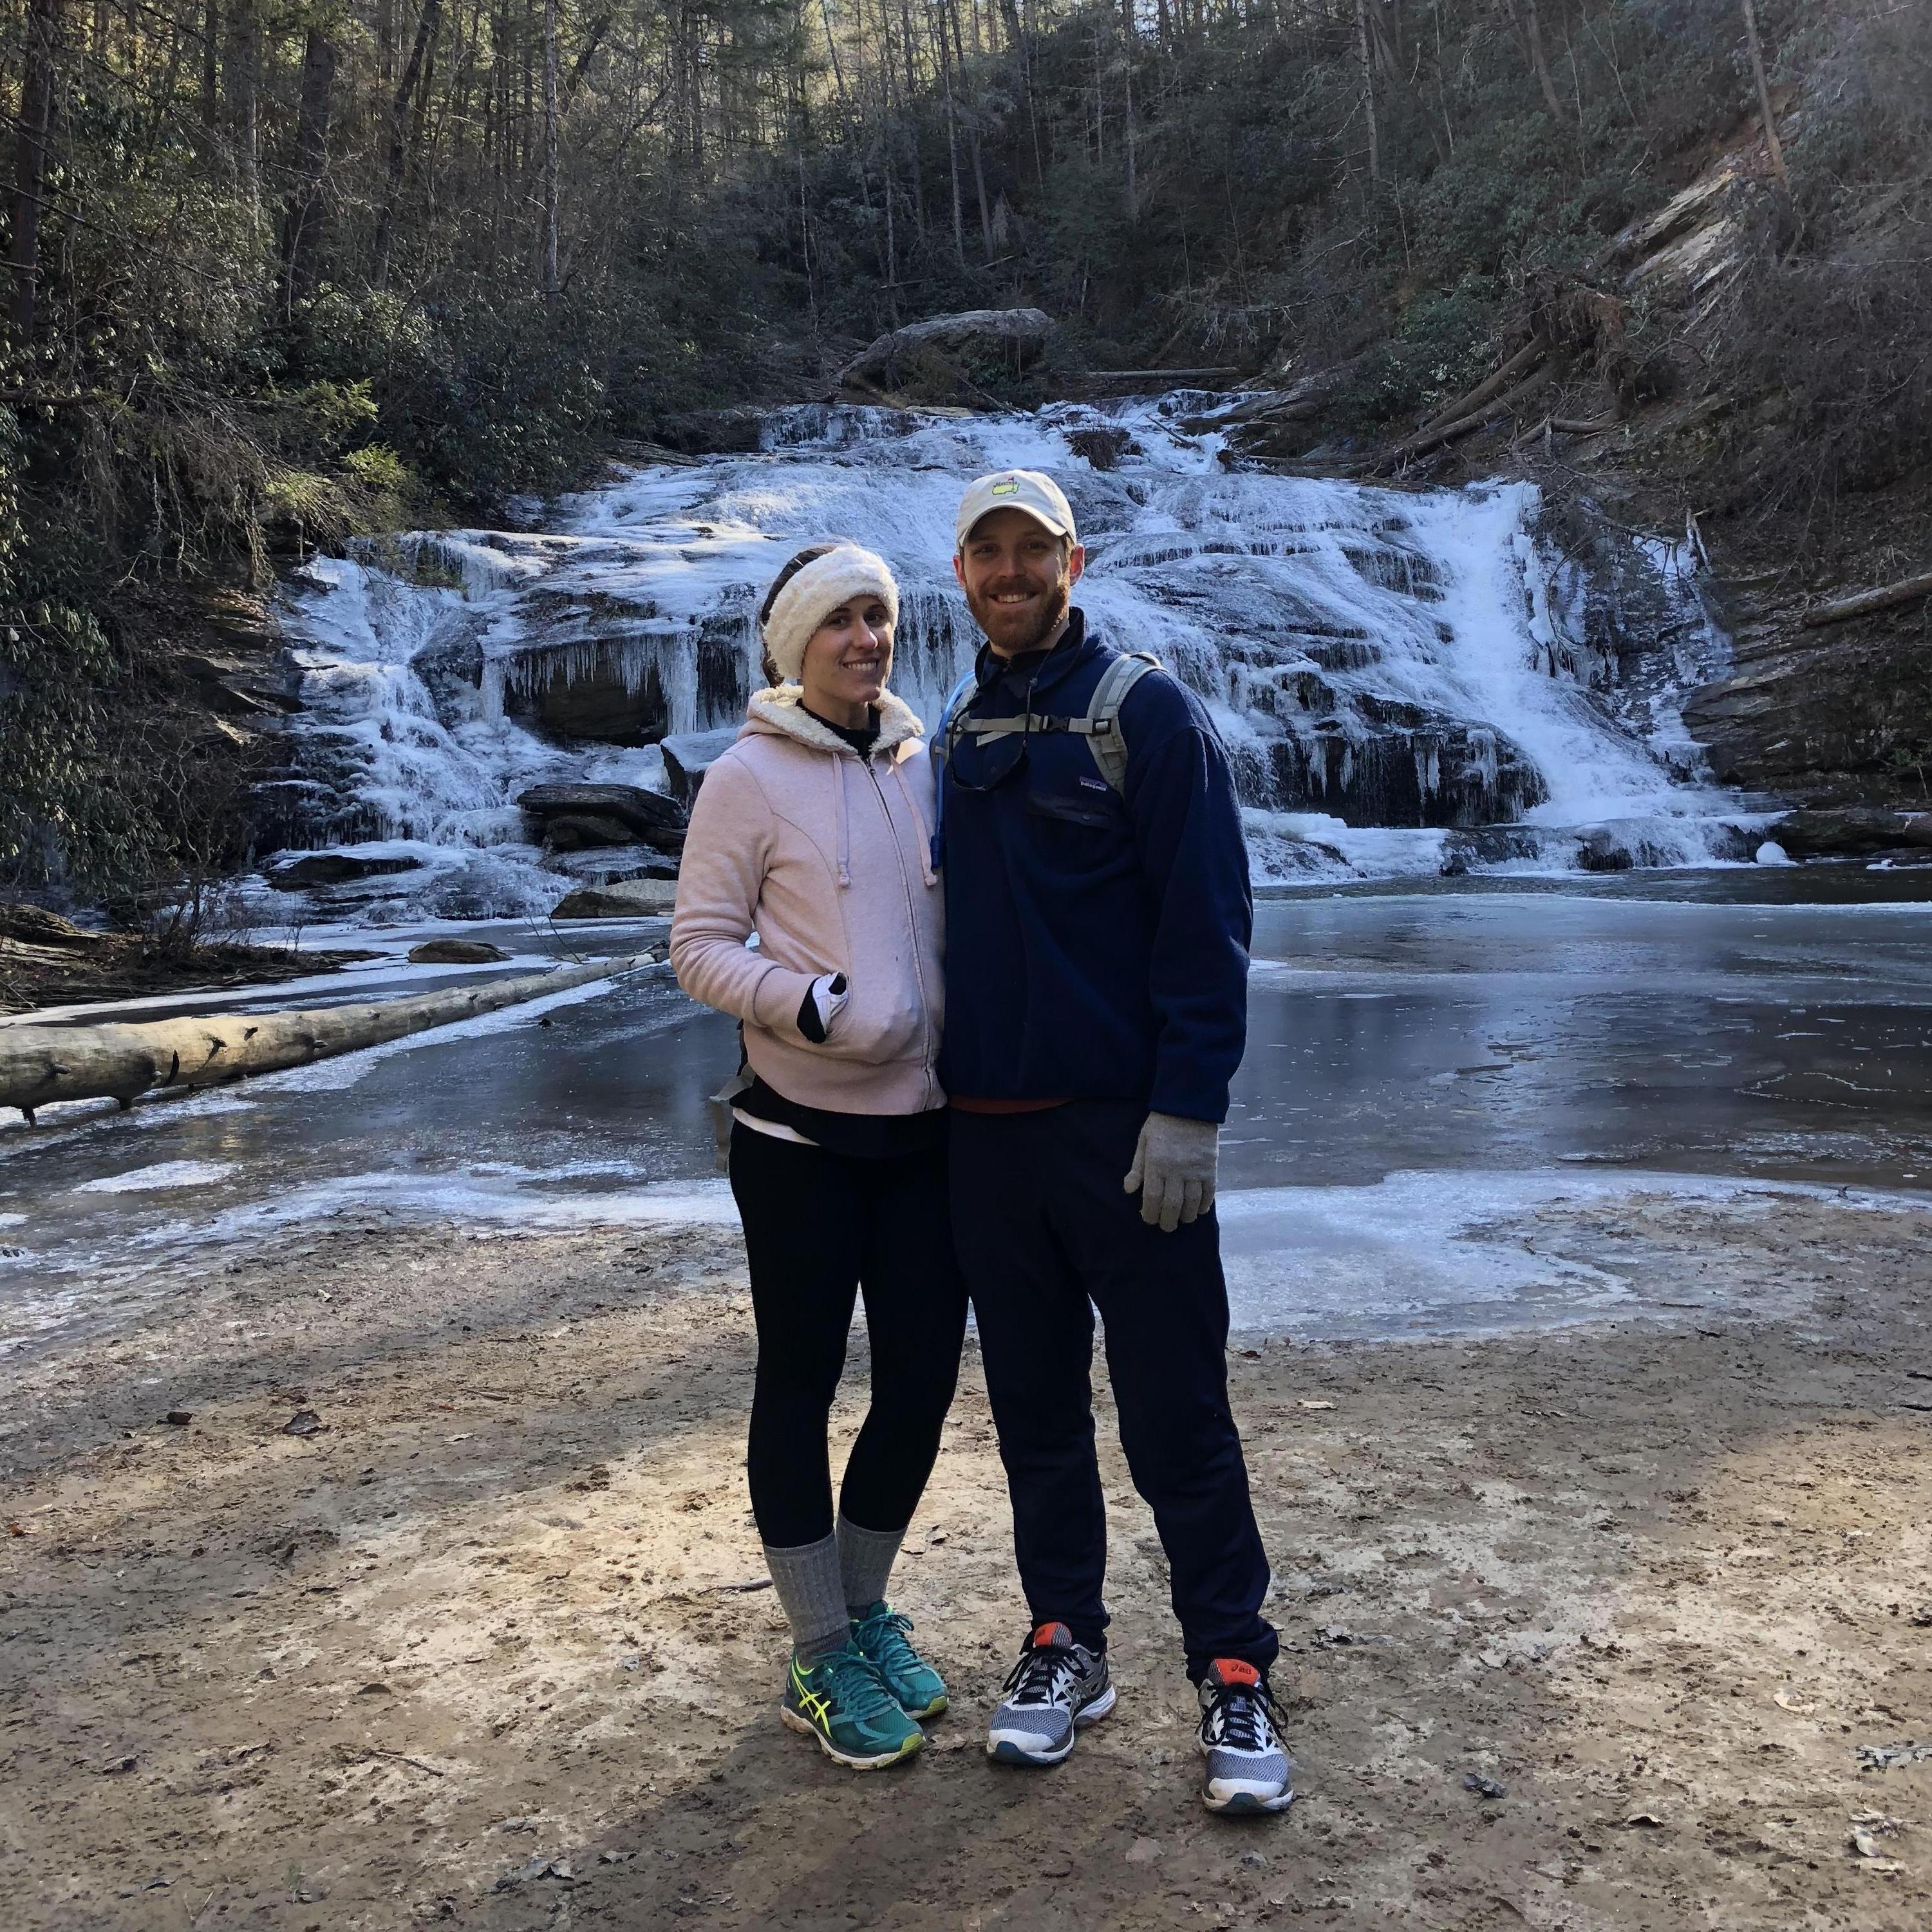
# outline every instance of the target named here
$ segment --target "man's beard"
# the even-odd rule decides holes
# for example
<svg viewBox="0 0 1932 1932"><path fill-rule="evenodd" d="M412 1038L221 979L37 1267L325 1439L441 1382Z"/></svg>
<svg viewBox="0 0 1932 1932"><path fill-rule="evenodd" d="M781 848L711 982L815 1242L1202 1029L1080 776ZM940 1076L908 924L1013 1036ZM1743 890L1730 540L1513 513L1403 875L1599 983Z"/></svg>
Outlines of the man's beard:
<svg viewBox="0 0 1932 1932"><path fill-rule="evenodd" d="M1063 574L1047 594L1042 612L1030 634L1010 643L1004 643L997 647L1004 656L1018 656L1041 649L1066 615L1070 602L1071 578ZM990 597L968 602L973 614L990 640L992 633L982 612L994 613L1000 608L992 603Z"/></svg>

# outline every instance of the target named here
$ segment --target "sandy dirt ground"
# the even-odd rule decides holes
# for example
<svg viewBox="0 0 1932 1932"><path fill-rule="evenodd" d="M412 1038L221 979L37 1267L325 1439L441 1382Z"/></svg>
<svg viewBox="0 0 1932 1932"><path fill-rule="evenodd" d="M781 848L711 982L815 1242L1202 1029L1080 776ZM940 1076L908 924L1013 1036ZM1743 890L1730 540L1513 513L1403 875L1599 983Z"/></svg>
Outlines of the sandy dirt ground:
<svg viewBox="0 0 1932 1932"><path fill-rule="evenodd" d="M1932 1219L1790 1198L1718 1208L1661 1198L1550 1207L1491 1232L1664 1283L1674 1320L1379 1347L1238 1339L1230 1367L1272 1558L1300 1799L1285 1817L1215 1821L1198 1805L1192 1724L1150 1521L1108 1444L1118 1710L1053 1772L991 1767L981 1731L1022 1626L983 1383L970 1357L936 1478L910 1533L895 1592L954 1691L921 1756L890 1774L842 1772L776 1721L783 1634L746 1508L740 1460L753 1348L740 1252L729 1230L496 1238L342 1216L271 1250L182 1272L137 1328L12 1365L0 1432L0 1897L10 1928L1232 1928L1308 1917L1338 1927L1922 1930L1932 1922L1932 1759L1861 1756L1932 1738ZM834 1427L848 1440L863 1399L860 1336Z"/></svg>

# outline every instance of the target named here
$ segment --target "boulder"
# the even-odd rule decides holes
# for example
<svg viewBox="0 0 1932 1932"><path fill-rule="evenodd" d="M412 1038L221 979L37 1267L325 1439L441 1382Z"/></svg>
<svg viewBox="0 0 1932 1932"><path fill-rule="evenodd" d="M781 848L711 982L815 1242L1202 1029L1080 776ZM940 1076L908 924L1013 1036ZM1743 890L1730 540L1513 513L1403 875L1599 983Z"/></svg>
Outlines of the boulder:
<svg viewBox="0 0 1932 1932"><path fill-rule="evenodd" d="M1874 807L1847 806L1800 810L1792 813L1772 828L1776 841L1792 858L1864 857L1908 846L1932 846L1932 814L1906 813Z"/></svg>
<svg viewBox="0 0 1932 1932"><path fill-rule="evenodd" d="M1600 828L1584 834L1576 857L1576 864L1583 870L1594 872L1607 872L1631 869L1636 861L1629 847L1609 831Z"/></svg>
<svg viewBox="0 0 1932 1932"><path fill-rule="evenodd" d="M554 850L564 851L629 844L636 842L636 836L630 826L611 815L588 814L560 814L547 818L544 823L545 842Z"/></svg>
<svg viewBox="0 0 1932 1932"><path fill-rule="evenodd" d="M1543 849L1537 832L1528 829L1504 825L1456 829L1446 834L1438 872L1444 877L1466 877L1479 866L1501 865L1513 861L1536 858Z"/></svg>
<svg viewBox="0 0 1932 1932"><path fill-rule="evenodd" d="M578 782L538 785L524 790L515 801L521 809L544 821L546 838L550 821L560 819L613 821L635 838L662 850L674 853L682 848L687 812L677 800L635 785Z"/></svg>
<svg viewBox="0 0 1932 1932"><path fill-rule="evenodd" d="M676 734L663 738L659 746L663 757L666 782L671 795L688 810L695 798L706 771L736 738L740 727L733 725L707 731Z"/></svg>
<svg viewBox="0 0 1932 1932"><path fill-rule="evenodd" d="M566 896L551 911L553 920L627 919L668 916L675 908L676 882L641 879L581 887Z"/></svg>
<svg viewBox="0 0 1932 1932"><path fill-rule="evenodd" d="M489 942L458 938L440 938L424 942L411 949L406 956L410 963L427 964L478 964L504 961L512 956L504 950Z"/></svg>
<svg viewBox="0 0 1932 1932"><path fill-rule="evenodd" d="M344 850L327 850L308 854L264 868L268 884L280 891L350 884L376 876L398 874L419 868L422 861L412 856L367 856Z"/></svg>
<svg viewBox="0 0 1932 1932"><path fill-rule="evenodd" d="M884 390L897 389L906 370L923 370L934 358L946 364L982 364L1019 370L1038 361L1054 326L1052 318L1037 308L966 311L934 317L900 328L878 338L839 372L838 383Z"/></svg>
<svg viewBox="0 0 1932 1932"><path fill-rule="evenodd" d="M543 861L544 868L574 880L592 885L638 879L676 880L679 872L678 861L640 844L596 848L570 852L553 852Z"/></svg>

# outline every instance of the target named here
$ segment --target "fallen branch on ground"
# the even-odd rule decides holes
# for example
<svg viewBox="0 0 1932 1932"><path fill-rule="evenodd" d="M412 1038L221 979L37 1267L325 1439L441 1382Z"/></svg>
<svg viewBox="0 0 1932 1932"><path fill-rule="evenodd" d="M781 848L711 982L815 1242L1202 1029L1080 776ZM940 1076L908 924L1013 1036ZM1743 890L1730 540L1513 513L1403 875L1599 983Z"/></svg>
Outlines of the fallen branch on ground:
<svg viewBox="0 0 1932 1932"><path fill-rule="evenodd" d="M14 1025L0 1029L0 1105L19 1108L32 1124L37 1108L57 1101L112 1097L125 1109L138 1094L152 1090L184 1090L290 1068L478 1016L534 998L632 970L652 959L644 953L387 1000L282 1012L184 1018L149 1023L87 1026Z"/></svg>
<svg viewBox="0 0 1932 1932"><path fill-rule="evenodd" d="M1433 434L1445 425L1457 423L1507 389L1511 383L1533 368L1549 352L1549 344L1538 334L1480 383L1430 418L1408 440L1412 440Z"/></svg>
<svg viewBox="0 0 1932 1932"><path fill-rule="evenodd" d="M1932 573L1926 573L1876 590L1816 608L1805 613L1802 621L1806 626L1814 628L1826 626L1888 609L1919 598L1932 596Z"/></svg>
<svg viewBox="0 0 1932 1932"><path fill-rule="evenodd" d="M1510 414L1553 380L1557 372L1553 364L1547 364L1516 388L1463 417L1429 431L1420 432L1389 448L1376 466L1385 468L1452 443L1478 431L1498 418Z"/></svg>

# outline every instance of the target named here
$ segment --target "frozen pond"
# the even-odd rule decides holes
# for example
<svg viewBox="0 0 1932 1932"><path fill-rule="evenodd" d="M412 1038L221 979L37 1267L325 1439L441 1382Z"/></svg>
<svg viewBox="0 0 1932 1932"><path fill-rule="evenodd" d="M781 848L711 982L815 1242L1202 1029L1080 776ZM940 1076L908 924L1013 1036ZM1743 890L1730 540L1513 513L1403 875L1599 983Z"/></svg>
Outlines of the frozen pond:
<svg viewBox="0 0 1932 1932"><path fill-rule="evenodd" d="M1239 1320L1297 1334L1391 1334L1565 1319L1642 1302L1641 1284L1485 1246L1474 1232L1497 1212L1562 1197L1580 1202L1656 1187L1714 1196L1794 1184L1932 1198L1932 920L1905 892L1932 892L1932 875L1738 872L1556 886L1288 894L1260 908L1248 1049L1225 1141L1222 1202ZM426 1036L122 1117L86 1107L0 1130L0 1336L10 1350L123 1313L238 1244L267 1240L345 1208L518 1228L734 1219L728 1195L712 1173L706 1095L735 1064L734 1029L685 1000L662 967ZM365 997L399 976L379 964L328 995ZM506 926L495 934L526 955L555 945ZM1754 903L1813 888L1849 903ZM614 941L639 947L664 930L659 923Z"/></svg>

